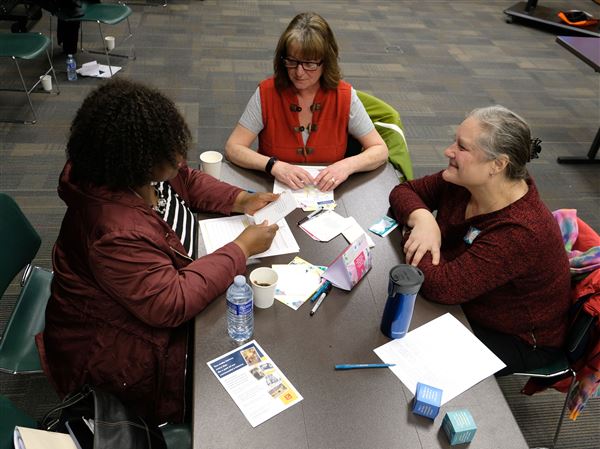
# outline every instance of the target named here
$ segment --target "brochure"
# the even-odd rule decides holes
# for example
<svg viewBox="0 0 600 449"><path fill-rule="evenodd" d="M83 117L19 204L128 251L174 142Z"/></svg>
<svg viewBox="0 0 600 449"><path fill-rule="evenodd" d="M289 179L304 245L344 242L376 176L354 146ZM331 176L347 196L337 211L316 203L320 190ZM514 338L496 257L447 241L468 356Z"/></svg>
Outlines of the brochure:
<svg viewBox="0 0 600 449"><path fill-rule="evenodd" d="M370 269L372 264L371 252L367 243L366 236L363 234L346 248L332 263L324 273L323 278L328 280L336 287L349 291L361 280Z"/></svg>
<svg viewBox="0 0 600 449"><path fill-rule="evenodd" d="M284 191L277 200L270 203L261 209L255 212L254 216L251 216L256 224L260 224L267 220L269 224L277 223L284 218L295 209L297 208L296 200L290 191Z"/></svg>
<svg viewBox="0 0 600 449"><path fill-rule="evenodd" d="M253 427L257 426L286 409L300 402L303 398L257 342L254 340L217 358L206 363Z"/></svg>

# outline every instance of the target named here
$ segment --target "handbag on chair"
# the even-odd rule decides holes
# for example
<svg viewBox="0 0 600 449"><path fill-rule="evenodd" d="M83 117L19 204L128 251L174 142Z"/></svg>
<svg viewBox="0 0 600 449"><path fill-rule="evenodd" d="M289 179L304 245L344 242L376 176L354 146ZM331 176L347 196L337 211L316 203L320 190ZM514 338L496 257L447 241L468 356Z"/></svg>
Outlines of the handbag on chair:
<svg viewBox="0 0 600 449"><path fill-rule="evenodd" d="M91 432L90 439L85 434L81 439L89 439L88 444L78 440L82 449L113 449L117 448L140 449L167 449L166 443L160 430L155 426L148 424L145 420L129 410L113 395L85 385L81 390L65 397L62 403L52 409L44 416L41 426L45 430L68 433L77 438L77 432L87 433Z"/></svg>

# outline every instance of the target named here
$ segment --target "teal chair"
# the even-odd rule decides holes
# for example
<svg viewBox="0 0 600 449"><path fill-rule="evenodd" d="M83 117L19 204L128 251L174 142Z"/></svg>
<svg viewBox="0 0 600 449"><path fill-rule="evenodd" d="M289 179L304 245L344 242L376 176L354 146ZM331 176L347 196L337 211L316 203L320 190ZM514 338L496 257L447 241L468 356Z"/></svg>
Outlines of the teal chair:
<svg viewBox="0 0 600 449"><path fill-rule="evenodd" d="M8 88L1 88L2 91L13 91L25 93L34 119L30 120L0 119L3 122L32 124L36 123L37 119L30 95L33 92L46 92L39 89L35 91L42 79L38 77L34 85L28 88L19 65L19 60L32 60L45 52L49 63L49 68L42 75L47 75L52 74L54 81L53 92L59 95L60 91L59 86L50 55L47 48L50 43L50 39L42 34L38 33L0 33L0 57L6 58L10 58L14 61L22 85L22 89Z"/></svg>
<svg viewBox="0 0 600 449"><path fill-rule="evenodd" d="M30 265L41 244L40 237L12 198L5 194L0 193L0 256L0 295L4 294L7 288L18 273L22 270L21 290L0 342L0 371L11 373L29 373L42 371L34 336L44 329L45 308L50 295L50 287L53 276L52 272Z"/></svg>
<svg viewBox="0 0 600 449"><path fill-rule="evenodd" d="M17 408L7 397L0 395L0 449L14 449L13 436L15 426L33 428L37 428L37 422Z"/></svg>
<svg viewBox="0 0 600 449"><path fill-rule="evenodd" d="M168 424L161 427L160 428L165 440L168 449L192 449L192 440L189 425L185 424Z"/></svg>
<svg viewBox="0 0 600 449"><path fill-rule="evenodd" d="M58 11L55 15L60 19L66 21L77 21L81 22L79 43L80 43L80 48L83 52L83 24L86 22L97 22L99 32L102 51L103 52L88 50L89 53L105 54L111 78L113 74L110 60L111 56L115 57L136 59L134 42L129 17L132 13L132 9L128 5L120 3L89 3L83 0L81 8L83 15L79 17L70 17L63 15ZM108 50L105 45L105 35L102 29L102 24L107 25L116 25L124 21L127 22L128 35L123 39L123 43L131 39L130 55L118 54ZM50 35L53 36L52 29L52 18L50 21Z"/></svg>

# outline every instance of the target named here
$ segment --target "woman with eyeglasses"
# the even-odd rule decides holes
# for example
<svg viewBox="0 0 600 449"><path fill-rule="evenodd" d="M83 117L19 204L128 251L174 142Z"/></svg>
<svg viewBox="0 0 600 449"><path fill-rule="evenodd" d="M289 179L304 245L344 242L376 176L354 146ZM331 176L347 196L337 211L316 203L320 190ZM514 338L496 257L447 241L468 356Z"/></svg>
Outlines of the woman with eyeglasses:
<svg viewBox="0 0 600 449"><path fill-rule="evenodd" d="M473 110L457 129L455 140L443 153L449 160L446 170L395 186L390 195L390 203L398 221L412 230L404 236L404 250L407 262L419 267L424 273L424 282L420 292L428 299L443 304L461 304L476 336L507 365L497 375L528 371L546 365L560 356L567 330L570 288L569 263L558 224L542 201L535 184L525 165L540 152L539 139L532 140L529 127L522 118L502 106L497 105Z"/></svg>
<svg viewBox="0 0 600 449"><path fill-rule="evenodd" d="M243 167L267 172L292 189L299 189L306 185L314 185L322 191L332 190L355 172L373 170L385 162L388 155L387 146L377 131L351 85L342 80L338 60L338 47L332 31L326 21L316 13L302 13L294 17L279 39L274 58L274 76L262 81L247 106L226 144L226 155L231 162ZM357 139L364 149L359 155L345 158L348 134ZM328 166L314 178L297 164L320 164ZM249 148L258 136L258 152Z"/></svg>

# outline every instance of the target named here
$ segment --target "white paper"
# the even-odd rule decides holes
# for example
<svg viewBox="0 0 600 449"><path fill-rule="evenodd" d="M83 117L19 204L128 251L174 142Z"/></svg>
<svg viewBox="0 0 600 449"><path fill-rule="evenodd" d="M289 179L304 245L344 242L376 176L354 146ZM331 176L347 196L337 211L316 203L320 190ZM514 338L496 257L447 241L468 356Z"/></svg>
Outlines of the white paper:
<svg viewBox="0 0 600 449"><path fill-rule="evenodd" d="M76 71L79 75L84 76L94 77L101 78L111 78L111 73L108 65L97 64L97 61L90 61L92 62L85 63L78 69ZM113 75L117 73L123 67L117 66L110 66Z"/></svg>
<svg viewBox="0 0 600 449"><path fill-rule="evenodd" d="M295 199L293 195L290 191L284 191L277 200L270 203L258 211L252 216L256 224L259 224L267 220L269 224L277 223L298 207Z"/></svg>
<svg viewBox="0 0 600 449"><path fill-rule="evenodd" d="M30 428L18 426L16 426L13 435L13 444L16 449L76 449L76 445L70 435L66 434Z"/></svg>
<svg viewBox="0 0 600 449"><path fill-rule="evenodd" d="M454 398L487 377L505 367L504 363L451 314L448 313L406 334L404 338L394 340L373 350L384 363L392 363L397 365L390 368L408 389L414 394L416 390L417 381L443 390L442 405Z"/></svg>
<svg viewBox="0 0 600 449"><path fill-rule="evenodd" d="M291 191L296 200L298 207L301 207L305 211L317 210L319 208L334 209L335 205L334 195L333 191L323 192L318 189L313 185L308 185L301 189L293 190L291 188L275 179L273 190L273 193L280 193L284 191ZM326 168L325 166L299 166L308 172L314 178L318 175L320 171Z"/></svg>
<svg viewBox="0 0 600 449"><path fill-rule="evenodd" d="M352 243L364 234L366 238L369 247L372 248L376 245L375 244L372 239L363 229L353 217L347 217L346 220L349 225L342 233L348 242L348 243Z"/></svg>
<svg viewBox="0 0 600 449"><path fill-rule="evenodd" d="M252 341L217 358L206 363L253 427L257 426L286 409L300 402L303 398L295 388L255 340Z"/></svg>
<svg viewBox="0 0 600 449"><path fill-rule="evenodd" d="M308 233L314 239L324 242L328 242L346 229L350 225L345 218L333 211L326 211L309 220L301 224L300 227Z"/></svg>
<svg viewBox="0 0 600 449"><path fill-rule="evenodd" d="M295 310L296 310L320 287L322 270L318 267L308 264L290 264L286 265L274 264L271 268L276 271L278 275L278 279L275 292L275 298Z"/></svg>
<svg viewBox="0 0 600 449"><path fill-rule="evenodd" d="M213 218L199 221L200 230L206 250L206 254L210 254L238 237L245 228L251 224L249 218L244 215L236 215L236 216ZM276 223L279 227L271 246L267 251L250 257L252 259L299 252L299 247L285 219Z"/></svg>

